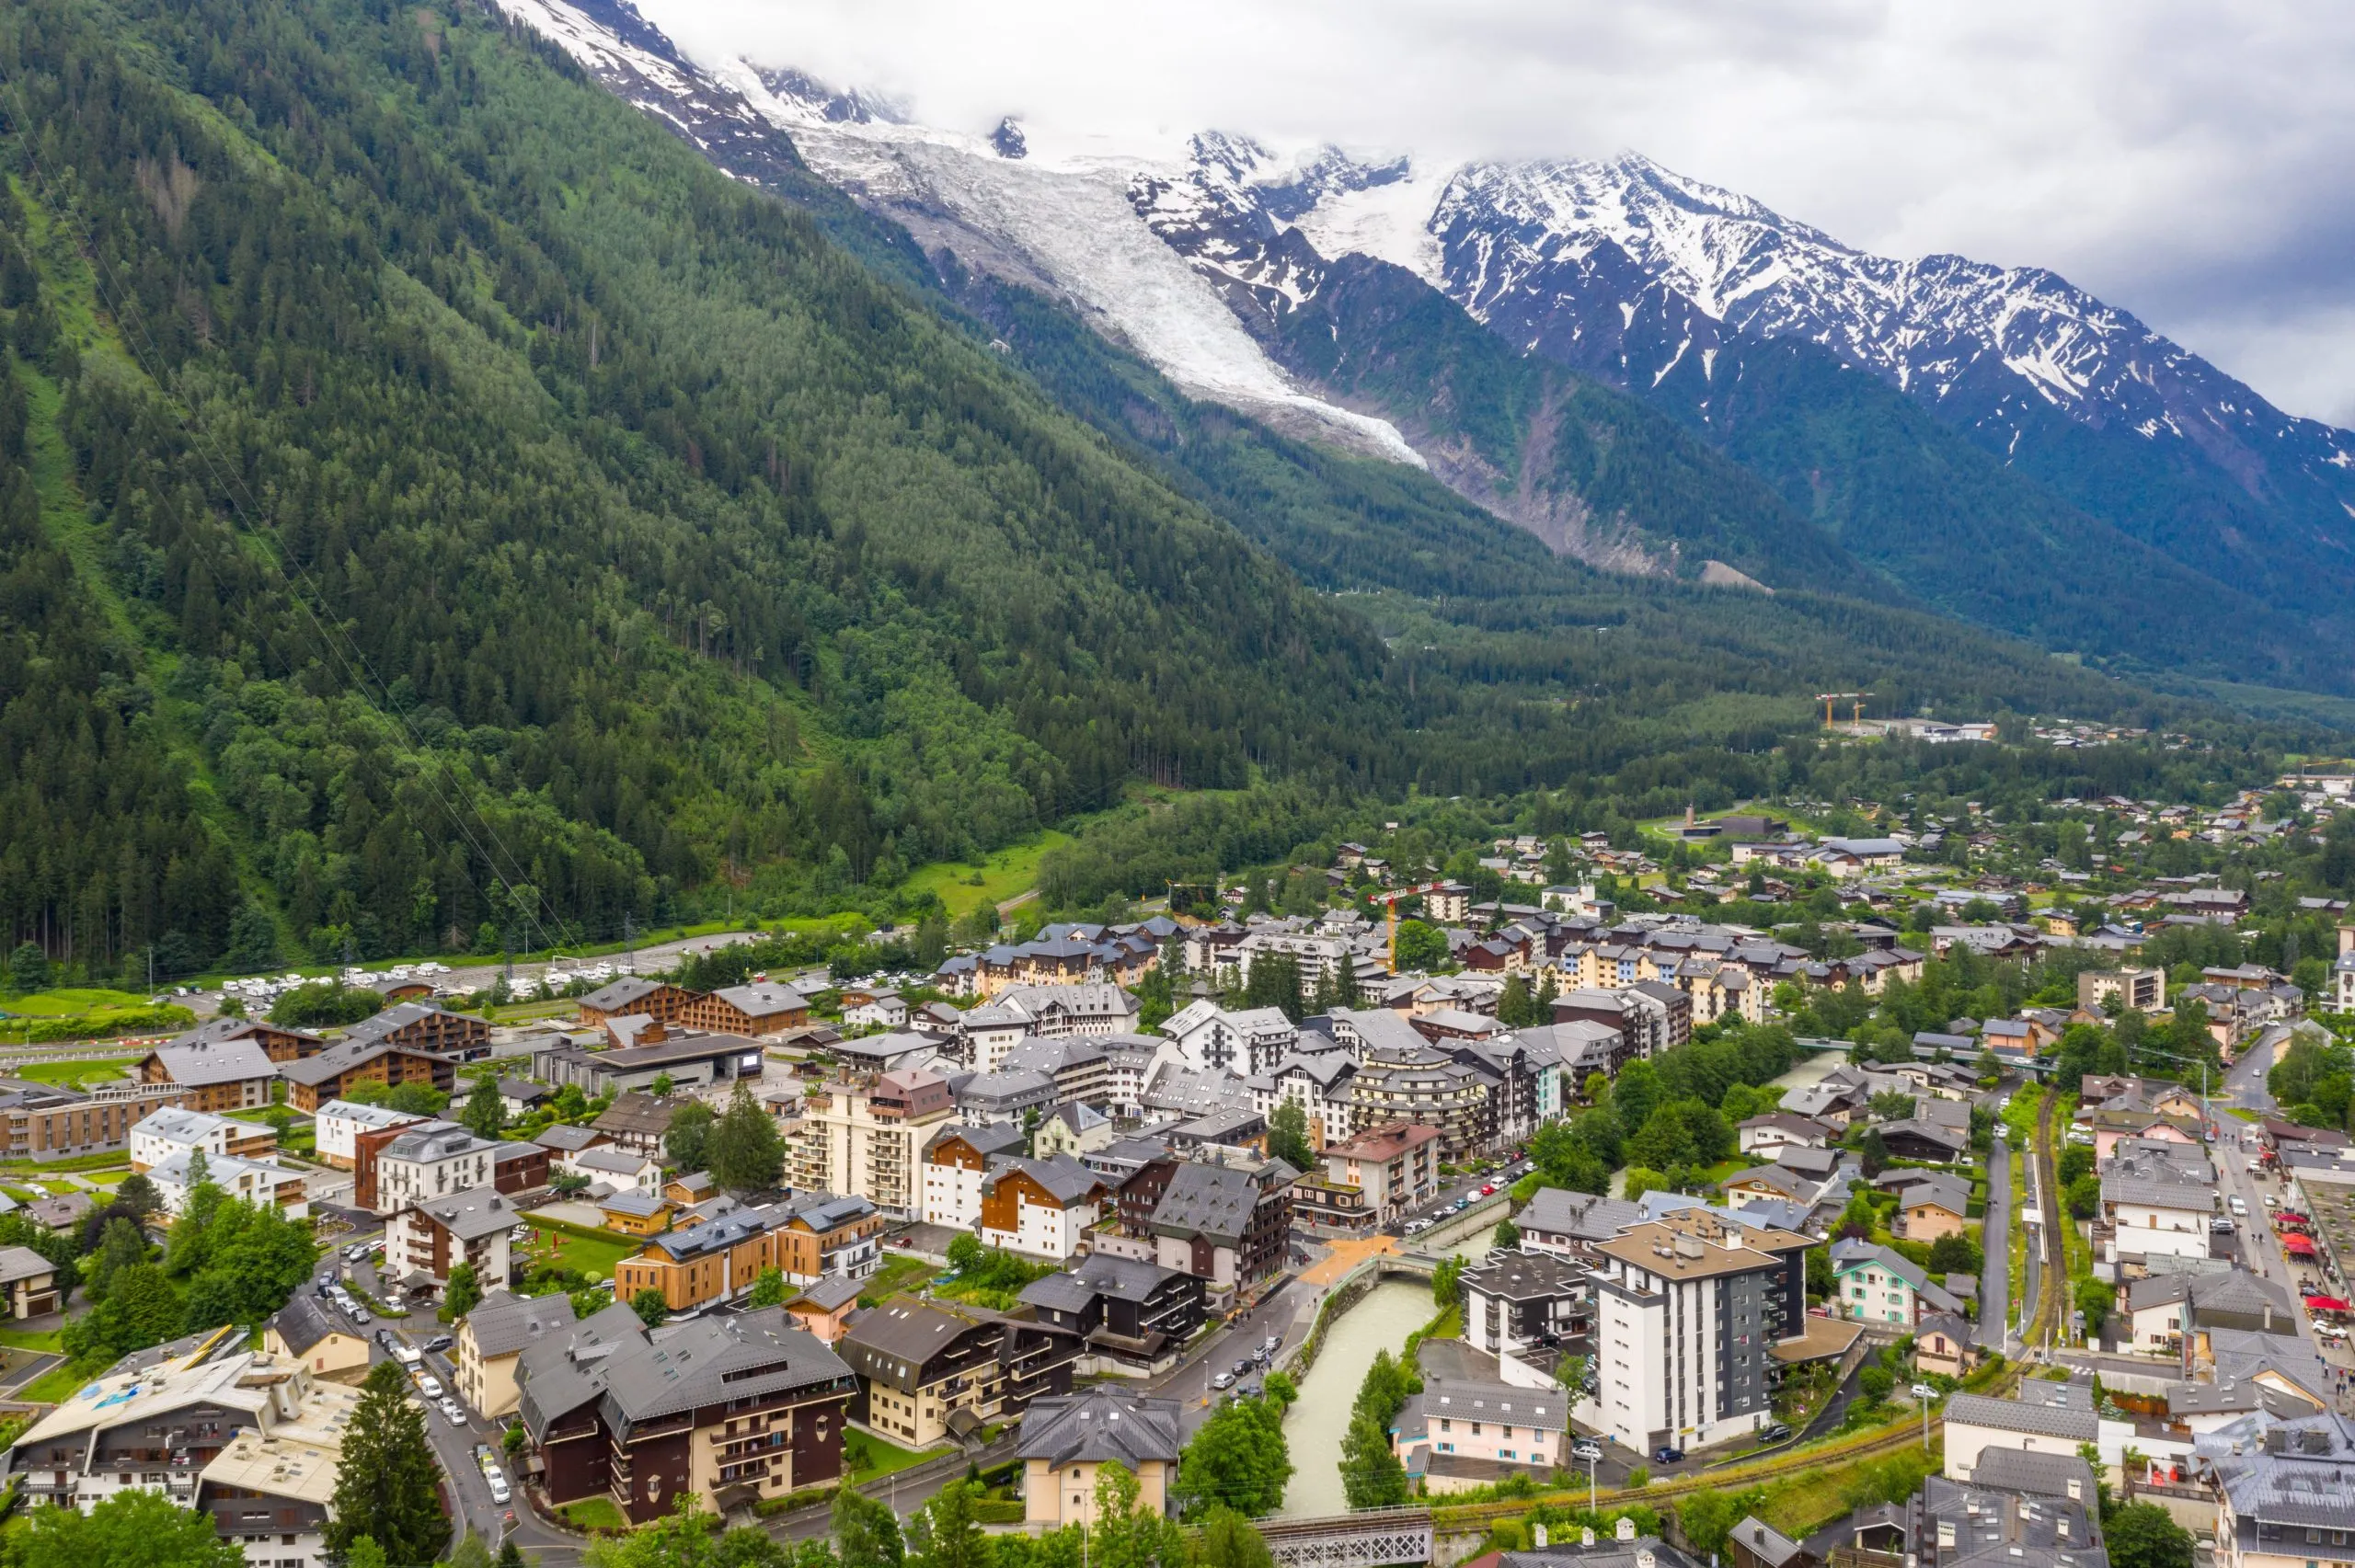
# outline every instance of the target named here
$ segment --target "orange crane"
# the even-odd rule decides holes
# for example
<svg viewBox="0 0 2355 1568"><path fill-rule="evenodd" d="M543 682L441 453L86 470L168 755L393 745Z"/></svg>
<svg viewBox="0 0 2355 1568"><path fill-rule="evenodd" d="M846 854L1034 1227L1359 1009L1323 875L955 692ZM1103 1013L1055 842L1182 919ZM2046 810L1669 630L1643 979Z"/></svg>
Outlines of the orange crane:
<svg viewBox="0 0 2355 1568"><path fill-rule="evenodd" d="M1869 692L1844 692L1832 693L1818 693L1815 700L1823 702L1826 706L1824 727L1827 731L1835 726L1834 703L1846 701L1852 703L1852 723L1860 721L1863 702L1875 694Z"/></svg>
<svg viewBox="0 0 2355 1568"><path fill-rule="evenodd" d="M1379 896L1387 911L1387 945L1385 967L1392 976L1396 974L1396 944L1397 931L1397 903L1400 899L1419 896L1442 887L1440 882L1430 882L1407 887L1389 890Z"/></svg>

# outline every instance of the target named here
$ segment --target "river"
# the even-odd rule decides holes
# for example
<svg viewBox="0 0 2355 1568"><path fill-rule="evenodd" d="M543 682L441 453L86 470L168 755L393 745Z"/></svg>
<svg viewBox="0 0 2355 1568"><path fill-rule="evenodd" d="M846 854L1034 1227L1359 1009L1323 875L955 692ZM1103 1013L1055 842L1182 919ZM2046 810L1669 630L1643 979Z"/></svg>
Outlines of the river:
<svg viewBox="0 0 2355 1568"><path fill-rule="evenodd" d="M1430 1286L1417 1280L1394 1279L1380 1283L1330 1324L1316 1361L1300 1382L1300 1398L1288 1413L1286 1430L1293 1470L1278 1517L1324 1516L1349 1511L1338 1471L1341 1446L1351 1408L1368 1367L1381 1349L1397 1356L1408 1335L1430 1321L1436 1312Z"/></svg>

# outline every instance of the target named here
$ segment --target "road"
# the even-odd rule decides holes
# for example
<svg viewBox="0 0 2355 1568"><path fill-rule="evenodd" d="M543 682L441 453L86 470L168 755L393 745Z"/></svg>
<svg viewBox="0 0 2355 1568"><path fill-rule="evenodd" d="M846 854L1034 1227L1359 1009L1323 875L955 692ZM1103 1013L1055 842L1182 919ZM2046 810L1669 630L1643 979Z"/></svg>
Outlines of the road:
<svg viewBox="0 0 2355 1568"><path fill-rule="evenodd" d="M2005 1332L2003 1347L2008 1355L2014 1348L2009 1333L2009 1226L2011 1222L2010 1171L2007 1143L1999 1130L1993 1139L1988 1168L1988 1190L1982 1216L1982 1242L1983 1260L1978 1322Z"/></svg>

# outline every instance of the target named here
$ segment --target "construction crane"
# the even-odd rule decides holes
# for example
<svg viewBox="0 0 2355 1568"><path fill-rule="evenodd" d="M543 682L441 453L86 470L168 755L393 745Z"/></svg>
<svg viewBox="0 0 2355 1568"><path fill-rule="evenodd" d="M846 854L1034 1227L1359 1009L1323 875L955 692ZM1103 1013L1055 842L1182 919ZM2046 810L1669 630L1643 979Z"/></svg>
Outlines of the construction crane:
<svg viewBox="0 0 2355 1568"><path fill-rule="evenodd" d="M1875 694L1868 692L1845 692L1833 693L1817 693L1815 700L1825 703L1824 728L1831 730L1836 723L1834 703L1848 702L1852 704L1852 723L1860 721L1863 702Z"/></svg>
<svg viewBox="0 0 2355 1568"><path fill-rule="evenodd" d="M1385 906L1387 916L1387 946L1385 966L1387 972L1395 976L1397 972L1396 948L1398 921L1397 903L1401 899L1423 895L1442 886L1441 882L1429 882L1407 887L1389 890L1380 895L1380 899Z"/></svg>

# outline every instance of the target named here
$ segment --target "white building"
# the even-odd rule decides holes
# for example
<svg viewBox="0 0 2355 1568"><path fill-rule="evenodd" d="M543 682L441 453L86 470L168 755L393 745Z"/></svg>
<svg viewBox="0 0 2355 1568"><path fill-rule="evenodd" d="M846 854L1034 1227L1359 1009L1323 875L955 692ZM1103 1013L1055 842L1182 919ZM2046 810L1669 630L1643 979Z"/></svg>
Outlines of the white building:
<svg viewBox="0 0 2355 1568"><path fill-rule="evenodd" d="M2104 1435L2088 1384L2030 1379L2019 1384L2018 1398L2009 1400L1963 1393L1950 1395L1946 1411L1944 1473L1949 1480L1971 1481L1983 1449L1994 1448L2062 1456L2076 1456L2082 1444L2099 1443Z"/></svg>
<svg viewBox="0 0 2355 1568"><path fill-rule="evenodd" d="M2218 1195L2211 1173L2204 1180L2194 1176L2192 1167L2211 1173L2203 1150L2187 1149L2180 1163L2154 1150L2114 1153L2101 1177L2101 1209L2112 1230L2102 1261L2114 1265L2123 1259L2161 1255L2204 1259L2210 1257L2211 1224L2218 1211Z"/></svg>
<svg viewBox="0 0 2355 1568"><path fill-rule="evenodd" d="M1026 1140L1019 1126L1009 1124L974 1126L959 1123L939 1129L926 1143L922 1153L922 1218L924 1222L967 1231L976 1230L980 1221L982 1187L993 1159L1019 1155Z"/></svg>
<svg viewBox="0 0 2355 1568"><path fill-rule="evenodd" d="M363 1132L378 1131L428 1119L385 1107L334 1099L320 1106L315 1116L316 1151L319 1162L339 1169L352 1170L357 1159L356 1137Z"/></svg>
<svg viewBox="0 0 2355 1568"><path fill-rule="evenodd" d="M1256 1113L1270 1117L1281 1104L1291 1101L1303 1108L1313 1150L1345 1142L1357 1131L1351 1104L1357 1063L1348 1051L1339 1049L1289 1056L1271 1071L1247 1080Z"/></svg>
<svg viewBox="0 0 2355 1568"><path fill-rule="evenodd" d="M385 1144L376 1156L375 1213L389 1214L405 1205L477 1187L493 1187L499 1143L477 1137L464 1128L442 1122L431 1129L402 1132Z"/></svg>
<svg viewBox="0 0 2355 1568"><path fill-rule="evenodd" d="M1065 1262L1077 1253L1082 1238L1099 1217L1108 1188L1103 1179L1066 1155L1051 1160L1009 1159L986 1174L981 1185L980 1239L983 1244L1056 1263Z"/></svg>
<svg viewBox="0 0 2355 1568"><path fill-rule="evenodd" d="M646 1192L660 1192L662 1185L662 1162L649 1155L633 1153L613 1146L599 1146L573 1152L554 1162L554 1168L616 1189L633 1186Z"/></svg>
<svg viewBox="0 0 2355 1568"><path fill-rule="evenodd" d="M1595 1248L1597 1395L1580 1408L1580 1415L1626 1447L1646 1454L1663 1445L1683 1448L1709 1446L1756 1429L1772 1419L1767 1373L1772 1345L1804 1333L1803 1284L1806 1236L1752 1229L1692 1209L1662 1221L1640 1224Z"/></svg>
<svg viewBox="0 0 2355 1568"><path fill-rule="evenodd" d="M92 1507L121 1492L136 1489L158 1492L178 1506L208 1509L224 1539L239 1544L253 1568L328 1568L324 1541L345 1432L361 1391L318 1379L301 1360L249 1353L239 1336L224 1335L208 1342L203 1359L193 1354L96 1380L35 1423L8 1451L8 1463L31 1505ZM201 1468L189 1461L190 1449L218 1449Z"/></svg>
<svg viewBox="0 0 2355 1568"><path fill-rule="evenodd" d="M203 1179L232 1198L281 1209L288 1219L304 1219L309 1218L305 1175L271 1161L205 1156ZM145 1173L155 1186L167 1212L176 1215L182 1209L192 1182L190 1165L196 1155L185 1152L171 1156Z"/></svg>
<svg viewBox="0 0 2355 1568"><path fill-rule="evenodd" d="M146 1172L174 1156L201 1150L210 1158L220 1158L256 1144L268 1145L275 1140L270 1129L210 1113L170 1107L155 1110L131 1127L130 1156L133 1172Z"/></svg>

